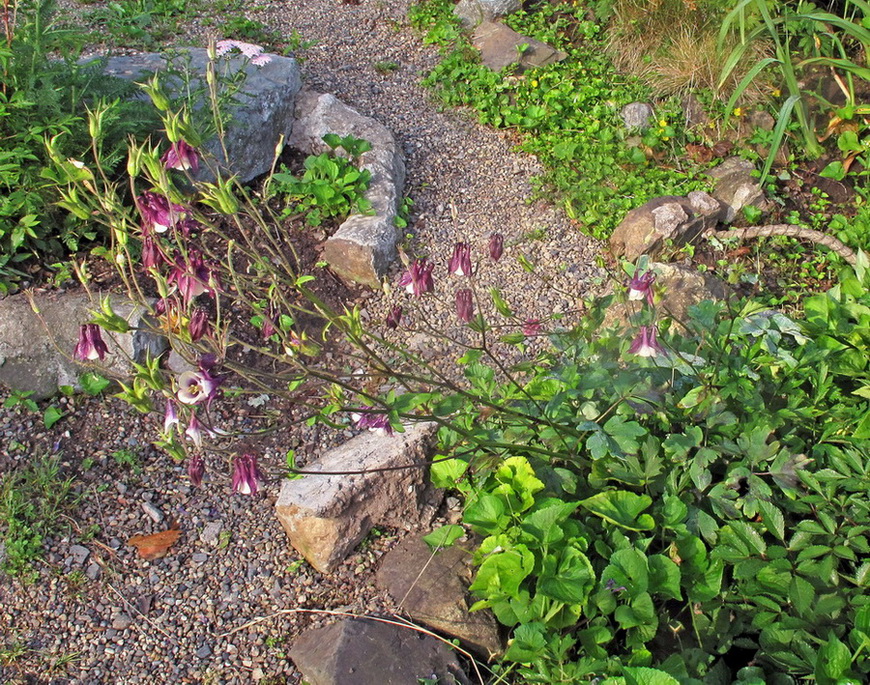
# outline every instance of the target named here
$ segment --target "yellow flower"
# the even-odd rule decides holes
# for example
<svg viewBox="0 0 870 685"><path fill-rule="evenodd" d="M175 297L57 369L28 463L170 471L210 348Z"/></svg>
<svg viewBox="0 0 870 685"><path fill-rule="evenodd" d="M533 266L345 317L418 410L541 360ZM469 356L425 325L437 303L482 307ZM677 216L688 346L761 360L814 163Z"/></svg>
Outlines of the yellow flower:
<svg viewBox="0 0 870 685"><path fill-rule="evenodd" d="M776 88L772 90L771 94L775 97L780 97L781 95L781 90L778 88Z"/></svg>
<svg viewBox="0 0 870 685"><path fill-rule="evenodd" d="M538 87L539 83L537 80L532 80L531 82L531 86L534 88Z"/></svg>
<svg viewBox="0 0 870 685"><path fill-rule="evenodd" d="M670 137L668 136L663 136L662 139L662 141L669 141L670 139Z"/></svg>
<svg viewBox="0 0 870 685"><path fill-rule="evenodd" d="M658 121L659 125L659 126L663 128L667 126L667 121L663 119L662 119Z"/></svg>
<svg viewBox="0 0 870 685"><path fill-rule="evenodd" d="M743 115L743 111L742 108L738 107L733 110L733 114L735 117L739 117Z"/></svg>

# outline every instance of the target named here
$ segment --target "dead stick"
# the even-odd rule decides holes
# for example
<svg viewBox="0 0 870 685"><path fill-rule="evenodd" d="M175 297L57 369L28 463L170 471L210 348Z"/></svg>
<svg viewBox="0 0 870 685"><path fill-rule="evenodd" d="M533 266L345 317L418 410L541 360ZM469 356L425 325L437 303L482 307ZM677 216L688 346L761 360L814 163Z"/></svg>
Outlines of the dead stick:
<svg viewBox="0 0 870 685"><path fill-rule="evenodd" d="M735 237L741 239L761 237L782 236L793 237L807 240L824 246L840 256L852 266L857 266L857 257L854 251L836 238L816 230L806 228L795 225L783 224L724 230L717 231L713 230L703 233L707 237L726 238Z"/></svg>

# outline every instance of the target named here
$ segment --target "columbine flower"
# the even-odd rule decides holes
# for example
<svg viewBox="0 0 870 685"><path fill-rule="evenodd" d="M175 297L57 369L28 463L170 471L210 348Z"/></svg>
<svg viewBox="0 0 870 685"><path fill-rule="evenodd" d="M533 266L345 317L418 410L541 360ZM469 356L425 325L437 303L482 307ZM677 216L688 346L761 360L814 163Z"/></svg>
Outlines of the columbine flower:
<svg viewBox="0 0 870 685"><path fill-rule="evenodd" d="M187 471L189 479L192 485L196 487L200 486L205 472L205 465L202 456L198 454L194 454L189 457L187 467Z"/></svg>
<svg viewBox="0 0 870 685"><path fill-rule="evenodd" d="M393 329L397 328L401 321L401 319L403 312L403 308L399 305L395 305L391 310L387 316L385 320L385 325L389 328Z"/></svg>
<svg viewBox="0 0 870 685"><path fill-rule="evenodd" d="M179 205L172 203L163 195L149 191L145 191L135 199L143 220L143 225L146 230L151 229L159 233L164 232L184 218L185 208Z"/></svg>
<svg viewBox="0 0 870 685"><path fill-rule="evenodd" d="M102 361L108 351L108 347L102 339L100 327L96 324L85 324L80 327L79 339L74 349L73 355L75 359L85 362L98 359Z"/></svg>
<svg viewBox="0 0 870 685"><path fill-rule="evenodd" d="M364 405L360 407L361 411L352 413L351 416L359 428L366 428L370 431L378 433L382 435L391 435L393 431L388 418L387 414L372 411L373 407Z"/></svg>
<svg viewBox="0 0 870 685"><path fill-rule="evenodd" d="M522 331L525 336L534 336L540 334L542 327L539 319L534 319L530 318L525 320L522 327Z"/></svg>
<svg viewBox="0 0 870 685"><path fill-rule="evenodd" d="M653 294L652 285L655 279L655 274L651 271L647 271L640 273L636 273L629 283L628 300L641 300L646 299L649 305L653 305Z"/></svg>
<svg viewBox="0 0 870 685"><path fill-rule="evenodd" d="M406 292L418 296L434 289L434 283L432 277L432 272L434 265L428 262L427 258L420 258L415 261L400 279L399 286L405 288Z"/></svg>
<svg viewBox="0 0 870 685"><path fill-rule="evenodd" d="M179 401L184 404L195 405L214 398L219 384L218 380L214 378L206 371L187 371L182 373L178 379L178 384L179 388L176 394Z"/></svg>
<svg viewBox="0 0 870 685"><path fill-rule="evenodd" d="M195 414L192 413L188 427L185 431L185 434L194 444L198 448L202 448L203 431L203 427L197 418Z"/></svg>
<svg viewBox="0 0 870 685"><path fill-rule="evenodd" d="M195 342L203 337L212 335L212 328L209 320L207 311L201 308L197 308L191 316L188 328L192 341Z"/></svg>
<svg viewBox="0 0 870 685"><path fill-rule="evenodd" d="M450 274L462 276L469 276L472 274L471 253L470 244L459 242L455 245L453 254L448 265L448 270Z"/></svg>
<svg viewBox="0 0 870 685"><path fill-rule="evenodd" d="M164 418L164 425L163 429L164 433L168 433L172 428L180 423L177 414L174 402L170 398L166 403Z"/></svg>
<svg viewBox="0 0 870 685"><path fill-rule="evenodd" d="M146 233L143 237L141 261L143 266L147 269L158 266L163 260L163 255L157 243L151 234Z"/></svg>
<svg viewBox="0 0 870 685"><path fill-rule="evenodd" d="M186 305L196 297L204 293L213 294L219 287L216 275L206 264L199 250L192 249L188 251L186 260L178 252L167 279L170 284L175 283Z"/></svg>
<svg viewBox="0 0 870 685"><path fill-rule="evenodd" d="M633 341L629 349L629 353L644 357L655 357L665 352L657 340L657 332L655 326L649 326L641 326L638 334Z"/></svg>
<svg viewBox="0 0 870 685"><path fill-rule="evenodd" d="M489 253L492 260L497 262L502 257L504 246L504 239L502 234L498 233L494 233L490 235L489 248Z"/></svg>
<svg viewBox="0 0 870 685"><path fill-rule="evenodd" d="M183 171L191 170L196 173L199 167L199 157L195 149L183 140L180 140L172 144L165 154L161 157L161 161L166 169L173 169Z"/></svg>
<svg viewBox="0 0 870 685"><path fill-rule="evenodd" d="M234 470L232 478L232 491L240 493L253 495L258 491L261 485L262 478L258 468L256 456L248 454L244 454L235 458L234 463Z"/></svg>
<svg viewBox="0 0 870 685"><path fill-rule="evenodd" d="M470 322L473 317L473 293L469 288L457 290L455 298L457 317L464 322Z"/></svg>

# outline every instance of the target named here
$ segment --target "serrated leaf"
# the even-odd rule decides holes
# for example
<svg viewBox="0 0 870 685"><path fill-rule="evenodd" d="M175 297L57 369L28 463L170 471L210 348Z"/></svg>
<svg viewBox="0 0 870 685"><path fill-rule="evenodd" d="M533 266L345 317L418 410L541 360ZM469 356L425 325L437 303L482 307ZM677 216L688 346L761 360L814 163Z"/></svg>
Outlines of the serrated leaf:
<svg viewBox="0 0 870 685"><path fill-rule="evenodd" d="M806 580L799 576L794 576L789 586L789 599L792 605L801 615L806 614L813 603L815 598L815 592L813 586Z"/></svg>
<svg viewBox="0 0 870 685"><path fill-rule="evenodd" d="M769 532L771 533L781 541L784 541L785 529L784 517L781 511L775 506L769 502L761 500L758 504L762 519L762 521Z"/></svg>

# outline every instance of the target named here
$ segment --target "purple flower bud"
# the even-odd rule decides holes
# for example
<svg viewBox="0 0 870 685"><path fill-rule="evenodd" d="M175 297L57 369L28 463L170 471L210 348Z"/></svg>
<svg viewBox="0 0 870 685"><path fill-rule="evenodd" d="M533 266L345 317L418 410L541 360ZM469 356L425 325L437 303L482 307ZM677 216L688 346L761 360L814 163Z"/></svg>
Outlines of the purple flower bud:
<svg viewBox="0 0 870 685"><path fill-rule="evenodd" d="M385 413L373 411L373 407L365 405L360 407L360 411L352 413L351 416L359 428L366 428L370 431L385 435L391 435L393 430L388 417Z"/></svg>
<svg viewBox="0 0 870 685"><path fill-rule="evenodd" d="M535 336L540 334L542 327L539 319L530 318L525 320L522 327L522 331L525 336Z"/></svg>
<svg viewBox="0 0 870 685"><path fill-rule="evenodd" d="M400 279L399 286L405 288L406 292L418 296L434 289L434 284L432 276L434 265L428 262L427 258L421 258L416 260Z"/></svg>
<svg viewBox="0 0 870 685"><path fill-rule="evenodd" d="M176 412L175 403L169 398L166 403L164 419L164 425L163 429L164 433L168 433L173 427L179 425L179 419Z"/></svg>
<svg viewBox="0 0 870 685"><path fill-rule="evenodd" d="M471 251L470 244L459 242L455 245L453 254L448 264L448 270L450 274L462 276L472 276Z"/></svg>
<svg viewBox="0 0 870 685"><path fill-rule="evenodd" d="M248 454L244 454L235 458L234 463L234 471L232 477L232 491L235 493L254 495L261 488L262 478L257 463L256 456Z"/></svg>
<svg viewBox="0 0 870 685"><path fill-rule="evenodd" d="M187 471L189 479L192 485L196 487L200 487L205 471L205 465L202 456L198 454L193 454L188 458Z"/></svg>
<svg viewBox="0 0 870 685"><path fill-rule="evenodd" d="M455 300L457 316L462 321L466 323L470 322L473 317L473 294L470 289L464 288L466 289L461 289L456 292Z"/></svg>
<svg viewBox="0 0 870 685"><path fill-rule="evenodd" d="M496 262L501 258L504 248L504 236L500 233L492 233L490 237L489 246L489 253L492 260Z"/></svg>
<svg viewBox="0 0 870 685"><path fill-rule="evenodd" d="M201 308L197 308L191 316L188 328L192 341L195 342L205 336L211 336L213 332L207 311Z"/></svg>
<svg viewBox="0 0 870 685"><path fill-rule="evenodd" d="M189 423L188 427L185 432L185 434L194 444L198 448L202 447L203 434L204 430L202 425L197 418L195 414L192 414Z"/></svg>
<svg viewBox="0 0 870 685"><path fill-rule="evenodd" d="M84 362L98 360L102 361L108 351L108 347L102 339L100 327L96 324L85 324L80 327L79 338L73 352L73 357L78 360Z"/></svg>
<svg viewBox="0 0 870 685"><path fill-rule="evenodd" d="M170 202L165 196L151 191L145 191L135 199L143 220L143 229L146 233L151 229L160 233L167 231L184 217L185 208Z"/></svg>
<svg viewBox="0 0 870 685"><path fill-rule="evenodd" d="M178 379L178 384L179 388L176 394L179 401L184 404L193 405L199 404L205 401L210 401L214 398L219 384L218 380L210 376L207 372L199 371L186 371L181 374Z"/></svg>
<svg viewBox="0 0 870 685"><path fill-rule="evenodd" d="M157 243L151 234L146 233L143 237L141 261L143 266L147 269L159 266L163 259L163 255Z"/></svg>
<svg viewBox="0 0 870 685"><path fill-rule="evenodd" d="M648 271L641 273L636 273L629 283L628 300L641 300L646 299L649 305L653 305L653 295L652 285L655 279L655 273Z"/></svg>
<svg viewBox="0 0 870 685"><path fill-rule="evenodd" d="M388 328L395 329L399 326L403 312L403 308L399 305L395 305L390 311L385 320L385 324Z"/></svg>
<svg viewBox="0 0 870 685"><path fill-rule="evenodd" d="M171 144L170 147L161 159L165 168L184 171L189 170L196 173L199 167L199 158L195 149L183 140L180 140Z"/></svg>
<svg viewBox="0 0 870 685"><path fill-rule="evenodd" d="M633 341L628 351L631 354L643 357L655 357L664 353L663 349L657 341L657 331L654 325L648 326L641 326L638 334Z"/></svg>

